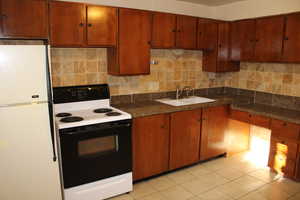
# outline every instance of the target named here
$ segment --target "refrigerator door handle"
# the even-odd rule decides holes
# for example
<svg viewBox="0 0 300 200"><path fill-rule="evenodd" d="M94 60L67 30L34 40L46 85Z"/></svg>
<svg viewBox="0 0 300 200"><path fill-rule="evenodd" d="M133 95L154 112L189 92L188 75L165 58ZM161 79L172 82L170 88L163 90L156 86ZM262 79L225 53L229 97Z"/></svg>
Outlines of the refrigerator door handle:
<svg viewBox="0 0 300 200"><path fill-rule="evenodd" d="M52 90L52 86L50 70L49 50L49 49L48 45L45 45L46 61L47 84L48 96L48 103L49 115L50 127L52 144L53 156L53 161L56 162L57 160L56 148L55 141L55 133L54 120L53 103L52 98L53 100Z"/></svg>

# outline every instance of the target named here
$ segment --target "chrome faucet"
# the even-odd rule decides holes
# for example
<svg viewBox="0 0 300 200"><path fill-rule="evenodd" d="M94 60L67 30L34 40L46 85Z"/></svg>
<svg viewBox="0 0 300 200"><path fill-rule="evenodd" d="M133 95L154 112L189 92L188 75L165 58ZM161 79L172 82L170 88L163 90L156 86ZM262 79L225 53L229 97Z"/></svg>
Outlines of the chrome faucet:
<svg viewBox="0 0 300 200"><path fill-rule="evenodd" d="M184 98L183 97L183 93L186 92L186 97L189 97L191 92L194 93L194 88L193 88L190 86L185 86L184 88L180 89L180 87L177 87L176 92L176 99Z"/></svg>

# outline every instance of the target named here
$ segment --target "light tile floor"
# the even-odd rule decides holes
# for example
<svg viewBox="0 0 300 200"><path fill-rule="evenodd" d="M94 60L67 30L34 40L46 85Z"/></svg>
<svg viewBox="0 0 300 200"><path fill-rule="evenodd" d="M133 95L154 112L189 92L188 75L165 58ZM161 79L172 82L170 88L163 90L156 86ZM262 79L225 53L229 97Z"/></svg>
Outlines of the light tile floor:
<svg viewBox="0 0 300 200"><path fill-rule="evenodd" d="M235 199L242 200L300 200L300 183L297 183L291 180L280 177L270 171L267 167L256 165L245 158L247 153L243 153L227 158L220 158L177 171L148 180L134 184L134 188L133 192L110 199L111 200L233 200Z"/></svg>

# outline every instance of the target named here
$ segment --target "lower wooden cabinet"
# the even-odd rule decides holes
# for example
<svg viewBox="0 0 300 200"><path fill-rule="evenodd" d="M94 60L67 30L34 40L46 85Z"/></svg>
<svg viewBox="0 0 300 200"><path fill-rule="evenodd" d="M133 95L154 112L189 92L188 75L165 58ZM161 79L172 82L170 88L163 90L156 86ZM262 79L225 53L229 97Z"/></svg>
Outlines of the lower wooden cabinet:
<svg viewBox="0 0 300 200"><path fill-rule="evenodd" d="M201 110L193 110L189 111L185 111L173 113L171 115L170 131L171 129L170 138L170 165L169 167L171 170L185 166L195 163L199 161L200 140L201 128L200 130L201 124Z"/></svg>
<svg viewBox="0 0 300 200"><path fill-rule="evenodd" d="M137 180L152 176L167 171L169 168L169 130L169 123L170 115L158 115L147 117L138 118L134 119L133 124L133 179Z"/></svg>
<svg viewBox="0 0 300 200"><path fill-rule="evenodd" d="M289 178L294 178L296 171L296 164L299 146L297 142L289 141L282 139L277 138L272 136L271 141L270 149L269 162L269 166L272 170Z"/></svg>
<svg viewBox="0 0 300 200"><path fill-rule="evenodd" d="M220 106L216 107L212 107L203 109L202 120L201 142L200 153L200 160L206 160L217 156L226 153L225 134L228 122L229 108L228 106Z"/></svg>

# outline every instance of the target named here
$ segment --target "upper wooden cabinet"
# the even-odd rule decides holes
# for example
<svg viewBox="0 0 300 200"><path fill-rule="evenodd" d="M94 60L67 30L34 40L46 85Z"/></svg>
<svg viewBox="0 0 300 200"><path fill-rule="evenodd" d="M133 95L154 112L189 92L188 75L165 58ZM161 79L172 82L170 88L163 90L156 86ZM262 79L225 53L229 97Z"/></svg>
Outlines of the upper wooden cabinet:
<svg viewBox="0 0 300 200"><path fill-rule="evenodd" d="M108 49L108 73L115 75L129 75L150 74L150 54L151 32L151 28L152 16L150 12L138 10L130 9L119 9L119 43L117 49Z"/></svg>
<svg viewBox="0 0 300 200"><path fill-rule="evenodd" d="M6 38L21 38L44 39L48 38L48 0L0 0L1 18L1 31L0 36Z"/></svg>
<svg viewBox="0 0 300 200"><path fill-rule="evenodd" d="M164 114L162 115L156 115L148 117L137 118L133 120L133 179L137 180L145 178L162 173L168 170L169 164L169 139L170 133L169 131L170 115Z"/></svg>
<svg viewBox="0 0 300 200"><path fill-rule="evenodd" d="M197 44L198 49L202 49L210 51L215 49L218 42L218 23L212 20L200 19L198 21L198 46Z"/></svg>
<svg viewBox="0 0 300 200"><path fill-rule="evenodd" d="M198 21L196 17L184 16L180 16L177 16L177 29L176 42L176 46L177 48L188 49L196 49L197 47L197 25Z"/></svg>
<svg viewBox="0 0 300 200"><path fill-rule="evenodd" d="M85 30L86 25L85 23L86 19L85 12L85 6L84 4L53 1L50 4L50 39L51 45L56 46L83 46L85 43L85 34L86 28Z"/></svg>
<svg viewBox="0 0 300 200"><path fill-rule="evenodd" d="M282 41L284 29L284 16L275 16L277 17L273 17L261 18L256 20L256 34L255 57L255 61L262 62L273 62L280 61L281 59L283 40Z"/></svg>
<svg viewBox="0 0 300 200"><path fill-rule="evenodd" d="M285 31L283 48L283 52L282 61L285 62L300 62L300 50L299 52L300 46L300 13L296 13L296 14L287 15L285 18L286 23L285 27L286 27Z"/></svg>
<svg viewBox="0 0 300 200"><path fill-rule="evenodd" d="M203 109L202 120L201 139L200 160L206 160L226 153L225 134L228 122L229 108L228 106L221 106L217 107L212 107Z"/></svg>
<svg viewBox="0 0 300 200"><path fill-rule="evenodd" d="M169 166L171 170L174 169L185 166L195 163L199 160L200 142L201 126L201 110L193 110L189 111L185 111L173 113L171 115L171 126L170 131L171 129L170 152L170 162Z"/></svg>
<svg viewBox="0 0 300 200"><path fill-rule="evenodd" d="M231 62L230 59L230 43L231 39L230 32L230 28L231 24L227 22L217 23L213 22L209 24L211 25L206 25L206 27L209 27L209 31L210 32L206 31L205 35L210 35L215 37L217 38L213 38L209 39L209 42L205 42L203 45L205 51L203 53L203 71L212 72L226 72L239 71L239 63L237 62ZM217 35L213 33L216 29L217 31ZM213 43L215 40L217 43Z"/></svg>
<svg viewBox="0 0 300 200"><path fill-rule="evenodd" d="M151 47L155 48L174 48L176 44L175 42L177 29L176 28L176 15L172 14L164 13L153 13L152 37Z"/></svg>
<svg viewBox="0 0 300 200"><path fill-rule="evenodd" d="M50 3L50 31L51 45L56 46L108 46L108 47L116 45L117 31L118 24L117 21L117 9L115 8L99 6L93 6L77 3L76 3L54 1Z"/></svg>
<svg viewBox="0 0 300 200"><path fill-rule="evenodd" d="M105 45L108 46L116 46L117 36L118 19L117 14L117 8L106 7L98 6L87 6L87 44L91 46Z"/></svg>
<svg viewBox="0 0 300 200"><path fill-rule="evenodd" d="M239 21L232 23L231 36L232 37L231 42L231 60L234 61L253 61L254 59L254 53L256 40L255 36L256 26L256 20L241 20L243 21Z"/></svg>
<svg viewBox="0 0 300 200"><path fill-rule="evenodd" d="M152 37L152 44L151 44L153 48L172 48L193 49L197 49L197 18L188 16L177 15L165 13L160 13L156 12L158 13L153 13Z"/></svg>

